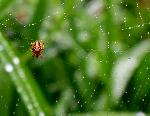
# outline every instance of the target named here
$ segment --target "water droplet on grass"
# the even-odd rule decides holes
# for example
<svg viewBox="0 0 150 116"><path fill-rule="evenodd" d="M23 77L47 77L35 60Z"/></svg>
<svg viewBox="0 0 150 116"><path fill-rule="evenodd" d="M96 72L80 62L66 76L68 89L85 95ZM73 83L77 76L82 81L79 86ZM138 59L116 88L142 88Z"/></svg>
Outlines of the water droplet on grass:
<svg viewBox="0 0 150 116"><path fill-rule="evenodd" d="M31 104L28 104L27 107L29 110L32 110L33 108Z"/></svg>
<svg viewBox="0 0 150 116"><path fill-rule="evenodd" d="M137 115L135 116L146 116L145 113L141 112L139 112L135 114Z"/></svg>
<svg viewBox="0 0 150 116"><path fill-rule="evenodd" d="M17 65L18 63L19 65L20 61L18 57L14 57L13 59L13 63Z"/></svg>
<svg viewBox="0 0 150 116"><path fill-rule="evenodd" d="M0 46L0 50L1 52L4 48L1 44Z"/></svg>
<svg viewBox="0 0 150 116"><path fill-rule="evenodd" d="M6 64L5 67L5 71L8 72L12 72L13 71L13 67L12 64Z"/></svg>
<svg viewBox="0 0 150 116"><path fill-rule="evenodd" d="M40 116L45 116L44 112L40 112L39 115Z"/></svg>

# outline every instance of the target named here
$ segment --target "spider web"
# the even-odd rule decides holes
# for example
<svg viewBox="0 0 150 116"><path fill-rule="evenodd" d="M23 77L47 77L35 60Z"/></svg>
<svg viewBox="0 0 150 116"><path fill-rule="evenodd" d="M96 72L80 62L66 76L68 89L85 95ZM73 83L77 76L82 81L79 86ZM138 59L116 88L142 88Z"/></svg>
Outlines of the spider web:
<svg viewBox="0 0 150 116"><path fill-rule="evenodd" d="M93 0L89 2L87 6L85 4L85 11L89 17L93 17L96 21L97 20L99 19L101 15L99 13L97 16L97 12L101 12L102 14L103 10L104 6L105 6L107 10L114 9L113 13L115 18L118 17L121 22L123 26L121 26L121 31L123 31L128 34L126 39L132 40L132 33L129 32L136 29L137 29L141 31L150 26L150 21L145 21L142 15L140 6L138 1L135 2L136 10L138 16L136 21L135 19L136 25L129 25L128 20L128 16L124 10L125 9L129 7L128 1L124 1L124 0L118 2L119 6L124 6L124 8L122 8L122 11L116 10L119 7L112 3L110 4L112 5L105 4L104 1L99 2L98 0ZM27 18L25 21L13 15L17 12L16 10L12 11L12 12L8 14L14 18L17 21L11 24L12 28L18 21L22 27L22 28L26 30L27 28L34 27L40 22L44 22L42 23L43 29L42 27L42 32L39 33L39 38L47 38L49 34L47 34L50 27L47 25L50 25L53 20L61 15L63 15L63 19L62 23L68 24L64 23L67 22L67 15L68 15L65 11L61 11L61 8L64 7L65 3L64 2L60 2L57 6L53 8L53 12L45 16L45 18L33 23L29 23L26 20L30 20ZM103 49L98 50L96 49L89 49L88 53L83 55L82 48L76 44L74 45L76 45L79 52L78 52L80 57L81 63L84 59L85 60L92 62L86 65L91 68L86 69L88 74L83 73L79 75L81 68L81 64L79 67L77 72L74 76L82 75L81 80L85 80L87 78L86 75L89 75L89 77L93 77L97 74L97 70L94 66L97 62L97 61L89 61L93 58L95 59L95 54L100 53L98 52L103 52ZM61 34L63 34L63 30L64 29L58 31L62 31L62 33L57 32L53 40L55 39L58 44L59 48L57 49L53 47L47 50L47 59L52 57L52 58L57 56L57 51L62 50L70 48L74 42L70 41L71 36L66 36L63 38ZM89 33L84 31L82 31L79 35L79 43L86 42L89 35ZM102 24L98 22L99 24L99 28L98 26L99 32L103 34L103 38L104 37L110 34L110 32L106 32L105 29ZM85 1L83 0L79 0L73 5L73 9L77 8ZM147 35L143 38L142 34L140 39L143 39L150 38L150 34L149 30L144 34ZM67 32L67 33L71 33L73 30L74 32L73 27L69 27L71 28L64 28ZM122 52L119 48L119 50L113 52L116 53L120 53L122 54L127 51L122 50ZM30 44L30 38L25 35L26 34L21 33L22 36L27 37L27 43L28 41ZM96 85L94 85L93 93L90 97L94 95L95 91ZM5 28L7 28L7 24L6 26L5 23L0 24ZM107 48L110 48L110 42L105 43L107 44ZM146 10L146 11L150 13L150 9L148 6ZM79 101L76 103L81 104L81 108L84 103L83 104ZM89 81L88 84L90 87L92 82ZM114 44L118 45L118 41L115 41ZM98 62L103 63L103 61L98 59ZM7 19L3 22L6 22L11 19ZM20 47L24 48L24 47L23 43ZM96 102L93 102L93 106L95 106ZM75 94L73 98L76 98ZM150 51L146 51L144 52L148 52ZM121 16L118 15L122 14L121 15ZM103 5L100 4L102 3ZM23 13L22 16L24 15Z"/></svg>

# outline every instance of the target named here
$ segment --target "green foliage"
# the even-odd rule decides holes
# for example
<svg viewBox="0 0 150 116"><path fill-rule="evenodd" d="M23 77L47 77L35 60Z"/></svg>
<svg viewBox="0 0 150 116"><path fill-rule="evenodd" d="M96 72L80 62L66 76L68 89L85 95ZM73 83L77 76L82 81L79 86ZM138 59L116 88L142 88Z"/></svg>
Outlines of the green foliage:
<svg viewBox="0 0 150 116"><path fill-rule="evenodd" d="M150 96L149 88L150 64L149 60L150 42L149 37L150 21L149 8L150 4L148 1L144 1L102 0L33 0L20 1L20 2L13 0L0 0L0 115L5 116L9 116L13 115L18 116L50 116L48 115L64 116L68 115L75 116L82 116L86 115L95 116L99 115L122 116L144 115L150 112ZM44 58L33 58L30 46L30 42L34 42L36 40L43 40L45 47L45 49L42 54Z"/></svg>

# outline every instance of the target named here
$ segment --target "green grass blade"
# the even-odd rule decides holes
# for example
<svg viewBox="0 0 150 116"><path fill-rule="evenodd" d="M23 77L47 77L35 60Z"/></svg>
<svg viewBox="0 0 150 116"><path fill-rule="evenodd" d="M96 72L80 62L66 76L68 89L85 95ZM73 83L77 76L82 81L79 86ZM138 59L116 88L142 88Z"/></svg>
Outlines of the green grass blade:
<svg viewBox="0 0 150 116"><path fill-rule="evenodd" d="M124 55L119 58L116 62L117 62L113 69L112 74L113 83L112 84L112 94L115 100L113 101L119 100L125 90L128 83L128 82L132 76L135 70L137 69L145 55L147 54L150 49L149 43L150 45L150 40L145 40L141 42L136 46L132 48L132 49L127 52L128 53Z"/></svg>
<svg viewBox="0 0 150 116"><path fill-rule="evenodd" d="M50 115L51 112L52 114L52 110L46 102L41 93L35 82L32 77L30 73L21 63L19 59L15 54L12 48L7 41L3 38L2 34L0 34L0 49L1 47L0 57L4 67L5 71L9 74L11 79L16 87L16 88L24 103L28 111L31 116L36 116L41 114L42 115Z"/></svg>

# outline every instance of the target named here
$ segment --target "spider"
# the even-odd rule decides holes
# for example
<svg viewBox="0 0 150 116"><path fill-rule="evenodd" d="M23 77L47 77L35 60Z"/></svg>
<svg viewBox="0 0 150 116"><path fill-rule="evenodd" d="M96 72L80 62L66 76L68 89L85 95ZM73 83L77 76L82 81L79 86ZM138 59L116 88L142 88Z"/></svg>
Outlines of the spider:
<svg viewBox="0 0 150 116"><path fill-rule="evenodd" d="M43 44L42 40L36 40L35 42L31 42L30 44L31 46L32 56L35 57L39 57L43 51L44 49L44 42Z"/></svg>

